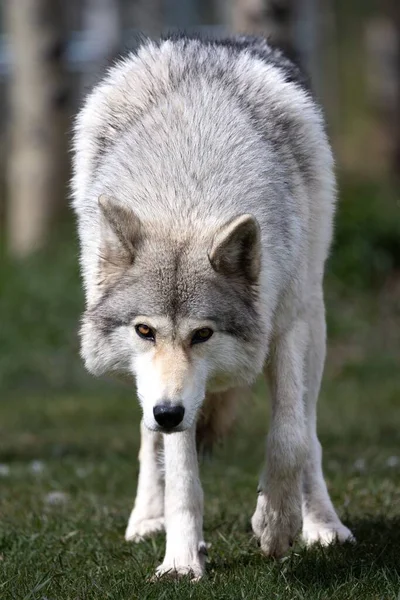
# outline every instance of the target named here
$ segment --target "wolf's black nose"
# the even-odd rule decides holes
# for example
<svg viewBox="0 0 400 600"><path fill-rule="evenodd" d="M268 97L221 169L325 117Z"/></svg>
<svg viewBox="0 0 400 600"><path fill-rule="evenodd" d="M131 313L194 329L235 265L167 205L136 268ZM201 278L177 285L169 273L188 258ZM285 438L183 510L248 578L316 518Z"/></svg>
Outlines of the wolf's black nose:
<svg viewBox="0 0 400 600"><path fill-rule="evenodd" d="M157 405L153 408L153 412L155 420L162 428L167 429L172 429L181 423L183 419L185 410L183 406L179 405L173 405L165 403Z"/></svg>

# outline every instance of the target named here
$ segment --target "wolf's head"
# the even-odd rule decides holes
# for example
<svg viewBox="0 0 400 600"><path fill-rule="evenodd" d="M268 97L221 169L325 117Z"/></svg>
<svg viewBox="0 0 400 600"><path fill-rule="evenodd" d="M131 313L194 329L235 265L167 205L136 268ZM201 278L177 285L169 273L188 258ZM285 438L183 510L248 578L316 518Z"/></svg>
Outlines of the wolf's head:
<svg viewBox="0 0 400 600"><path fill-rule="evenodd" d="M259 347L262 327L257 309L257 288L260 271L261 251L259 227L253 216L246 214L237 216L215 230L169 226L158 223L141 222L131 209L110 198L101 197L99 201L101 217L101 231L99 269L100 300L86 310L81 331L83 356L88 370L95 374L116 371L127 372L135 377L139 399L143 409L145 424L151 429L180 431L191 426L210 386L216 389L252 381L261 368Z"/></svg>

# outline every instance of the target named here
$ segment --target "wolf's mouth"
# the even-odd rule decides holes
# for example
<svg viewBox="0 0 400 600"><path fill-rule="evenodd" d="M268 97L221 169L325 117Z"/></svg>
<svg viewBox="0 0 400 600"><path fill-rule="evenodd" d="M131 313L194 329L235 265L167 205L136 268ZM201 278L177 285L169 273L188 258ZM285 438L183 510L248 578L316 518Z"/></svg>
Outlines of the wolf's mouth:
<svg viewBox="0 0 400 600"><path fill-rule="evenodd" d="M153 431L158 432L165 434L169 434L181 432L189 428L187 427L182 424L175 427L171 428L162 427L158 425L154 427Z"/></svg>

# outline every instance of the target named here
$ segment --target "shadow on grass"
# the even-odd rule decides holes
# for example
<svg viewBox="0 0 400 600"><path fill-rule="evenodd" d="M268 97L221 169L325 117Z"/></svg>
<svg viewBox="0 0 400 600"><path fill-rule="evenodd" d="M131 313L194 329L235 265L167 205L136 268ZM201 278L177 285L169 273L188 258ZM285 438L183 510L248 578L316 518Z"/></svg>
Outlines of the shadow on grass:
<svg viewBox="0 0 400 600"><path fill-rule="evenodd" d="M291 560L291 564L286 573L286 578L294 583L300 583L306 587L324 584L325 585L345 583L349 578L360 580L367 578L375 578L381 575L394 581L400 579L400 563L399 559L400 537L400 519L386 519L382 517L364 517L348 524L357 538L357 544L348 543L341 546L337 545L326 548L320 547L308 550L302 549L299 556L299 560Z"/></svg>
<svg viewBox="0 0 400 600"><path fill-rule="evenodd" d="M354 533L357 540L356 544L349 543L327 547L317 546L309 549L299 546L290 554L281 561L273 561L263 557L261 553L247 547L247 552L240 553L231 560L226 556L217 558L209 564L212 570L234 573L239 569L250 567L255 569L262 567L267 570L277 579L284 577L289 584L301 585L305 588L336 586L346 582L350 579L358 580L384 577L393 583L400 582L400 563L399 559L400 537L400 518L388 519L372 516L351 521L346 523Z"/></svg>

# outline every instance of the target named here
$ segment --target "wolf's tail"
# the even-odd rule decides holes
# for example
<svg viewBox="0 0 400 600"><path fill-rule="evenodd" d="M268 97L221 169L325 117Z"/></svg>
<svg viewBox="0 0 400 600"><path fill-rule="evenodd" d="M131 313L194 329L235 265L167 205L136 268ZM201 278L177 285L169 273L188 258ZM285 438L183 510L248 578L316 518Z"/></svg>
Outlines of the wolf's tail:
<svg viewBox="0 0 400 600"><path fill-rule="evenodd" d="M207 454L217 442L221 441L228 434L232 427L236 417L239 401L247 391L242 388L233 388L227 391L221 392L207 393L205 400L198 418L196 436L197 446L200 453Z"/></svg>

